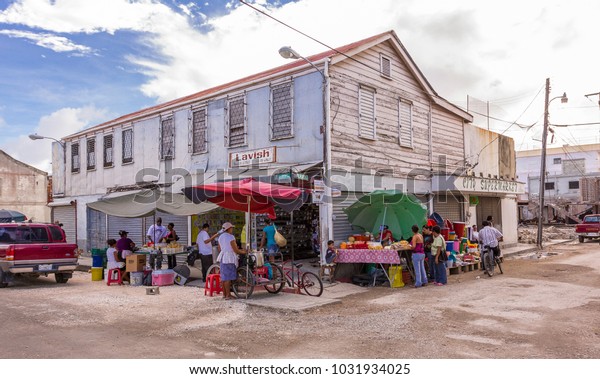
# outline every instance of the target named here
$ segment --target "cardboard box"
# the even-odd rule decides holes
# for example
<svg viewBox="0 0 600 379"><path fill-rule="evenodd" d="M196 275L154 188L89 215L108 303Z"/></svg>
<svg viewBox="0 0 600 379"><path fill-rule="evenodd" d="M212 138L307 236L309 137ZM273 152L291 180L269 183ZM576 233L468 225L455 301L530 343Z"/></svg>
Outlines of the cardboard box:
<svg viewBox="0 0 600 379"><path fill-rule="evenodd" d="M133 254L126 257L126 271L129 272L136 272L143 271L146 265L146 255L142 254Z"/></svg>

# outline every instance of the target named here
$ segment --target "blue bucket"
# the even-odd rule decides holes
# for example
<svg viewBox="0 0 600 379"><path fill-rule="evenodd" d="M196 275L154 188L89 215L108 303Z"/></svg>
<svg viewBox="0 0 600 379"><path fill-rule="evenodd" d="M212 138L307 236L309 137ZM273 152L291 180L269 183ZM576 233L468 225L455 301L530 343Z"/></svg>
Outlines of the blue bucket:
<svg viewBox="0 0 600 379"><path fill-rule="evenodd" d="M450 252L454 251L454 241L448 241L450 242L446 242L446 251Z"/></svg>
<svg viewBox="0 0 600 379"><path fill-rule="evenodd" d="M92 267L99 268L105 267L104 266L104 256L100 255L96 255L92 256Z"/></svg>

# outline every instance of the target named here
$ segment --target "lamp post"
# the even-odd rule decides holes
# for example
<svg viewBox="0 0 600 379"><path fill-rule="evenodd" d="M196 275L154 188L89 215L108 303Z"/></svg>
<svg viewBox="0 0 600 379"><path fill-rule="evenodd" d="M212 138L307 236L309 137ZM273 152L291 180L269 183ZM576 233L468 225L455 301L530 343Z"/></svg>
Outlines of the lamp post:
<svg viewBox="0 0 600 379"><path fill-rule="evenodd" d="M66 188L66 147L65 143L59 140L52 137L43 136L36 134L30 134L29 137L32 140L37 140L48 139L52 140L56 142L61 146L63 155L63 166L62 168L64 172L63 173L63 195ZM53 171L56 170L58 171L57 168L53 167Z"/></svg>
<svg viewBox="0 0 600 379"><path fill-rule="evenodd" d="M546 153L547 139L549 120L549 104L554 100L560 98L562 103L567 103L568 99L566 93L561 96L555 97L549 100L550 88L550 80L548 77L546 80L545 102L544 119L544 123L542 137L541 166L540 173L539 196L538 228L537 233L537 245L539 249L543 248L542 234L542 229L544 205L546 169Z"/></svg>
<svg viewBox="0 0 600 379"><path fill-rule="evenodd" d="M325 186L324 202L321 203L320 222L321 250L321 260L324 260L328 240L333 239L333 231L330 225L333 218L333 212L331 192L331 150L330 139L331 133L329 100L330 96L330 85L328 73L329 65L328 67L329 60L325 59L323 71L321 70L307 58L299 54L289 46L285 46L279 49L279 53L283 58L290 59L301 59L306 62L321 74L323 80L322 84L323 92L323 145L323 159L324 173L323 177Z"/></svg>

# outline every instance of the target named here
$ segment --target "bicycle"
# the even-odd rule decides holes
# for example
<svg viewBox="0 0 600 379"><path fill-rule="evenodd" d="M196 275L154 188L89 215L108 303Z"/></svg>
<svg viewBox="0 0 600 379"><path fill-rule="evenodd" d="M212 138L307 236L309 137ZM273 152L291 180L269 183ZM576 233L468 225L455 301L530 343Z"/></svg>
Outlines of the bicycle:
<svg viewBox="0 0 600 379"><path fill-rule="evenodd" d="M494 253L494 249L489 246L483 246L482 251L482 262L483 262L486 274L490 277L492 277L494 273L494 266L497 265L501 275L504 271L502 270L500 257Z"/></svg>
<svg viewBox="0 0 600 379"><path fill-rule="evenodd" d="M290 261L287 261L282 263L281 267L287 283L290 287L294 284L308 295L318 297L322 295L323 291L323 284L320 278L312 272L299 270L304 264ZM279 267L277 264L273 266ZM294 275L294 271L296 271L296 275Z"/></svg>

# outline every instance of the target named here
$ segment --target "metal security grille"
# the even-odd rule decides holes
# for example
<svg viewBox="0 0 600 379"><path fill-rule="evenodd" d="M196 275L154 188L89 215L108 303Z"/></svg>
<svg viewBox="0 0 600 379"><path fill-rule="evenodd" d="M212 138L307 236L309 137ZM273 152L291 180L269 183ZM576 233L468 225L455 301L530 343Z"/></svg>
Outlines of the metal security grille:
<svg viewBox="0 0 600 379"><path fill-rule="evenodd" d="M434 195L433 204L433 211L439 214L443 219L447 219L451 221L463 221L463 207L464 199L461 195L457 195L447 192L449 193L440 193Z"/></svg>
<svg viewBox="0 0 600 379"><path fill-rule="evenodd" d="M129 163L133 161L133 129L127 129L122 132L122 163Z"/></svg>
<svg viewBox="0 0 600 379"><path fill-rule="evenodd" d="M76 173L78 173L80 169L79 145L79 143L73 143L71 146L71 172Z"/></svg>
<svg viewBox="0 0 600 379"><path fill-rule="evenodd" d="M373 89L366 87L359 87L359 136L365 138L372 139L376 139L376 129L375 122L376 118L375 111L375 92Z"/></svg>
<svg viewBox="0 0 600 379"><path fill-rule="evenodd" d="M292 111L293 107L292 84L290 82L273 86L271 90L272 100L272 118L271 139L277 139L290 137L293 135L292 122L293 118Z"/></svg>
<svg viewBox="0 0 600 379"><path fill-rule="evenodd" d="M381 58L381 73L382 75L387 77L391 77L391 63L390 59L382 55Z"/></svg>
<svg viewBox="0 0 600 379"><path fill-rule="evenodd" d="M174 117L169 117L161 120L160 146L160 159L170 159L174 158L174 142L175 144Z"/></svg>
<svg viewBox="0 0 600 379"><path fill-rule="evenodd" d="M412 111L412 103L400 99L399 106L399 142L401 146L408 147L412 147L413 143Z"/></svg>
<svg viewBox="0 0 600 379"><path fill-rule="evenodd" d="M245 114L245 106L244 97L240 96L229 100L228 111L229 144L227 145L230 147L244 145L246 144Z"/></svg>
<svg viewBox="0 0 600 379"><path fill-rule="evenodd" d="M113 135L104 135L103 138L103 166L106 167L112 167L113 165Z"/></svg>
<svg viewBox="0 0 600 379"><path fill-rule="evenodd" d="M202 108L193 112L193 152L194 154L207 152L207 135L206 108Z"/></svg>

